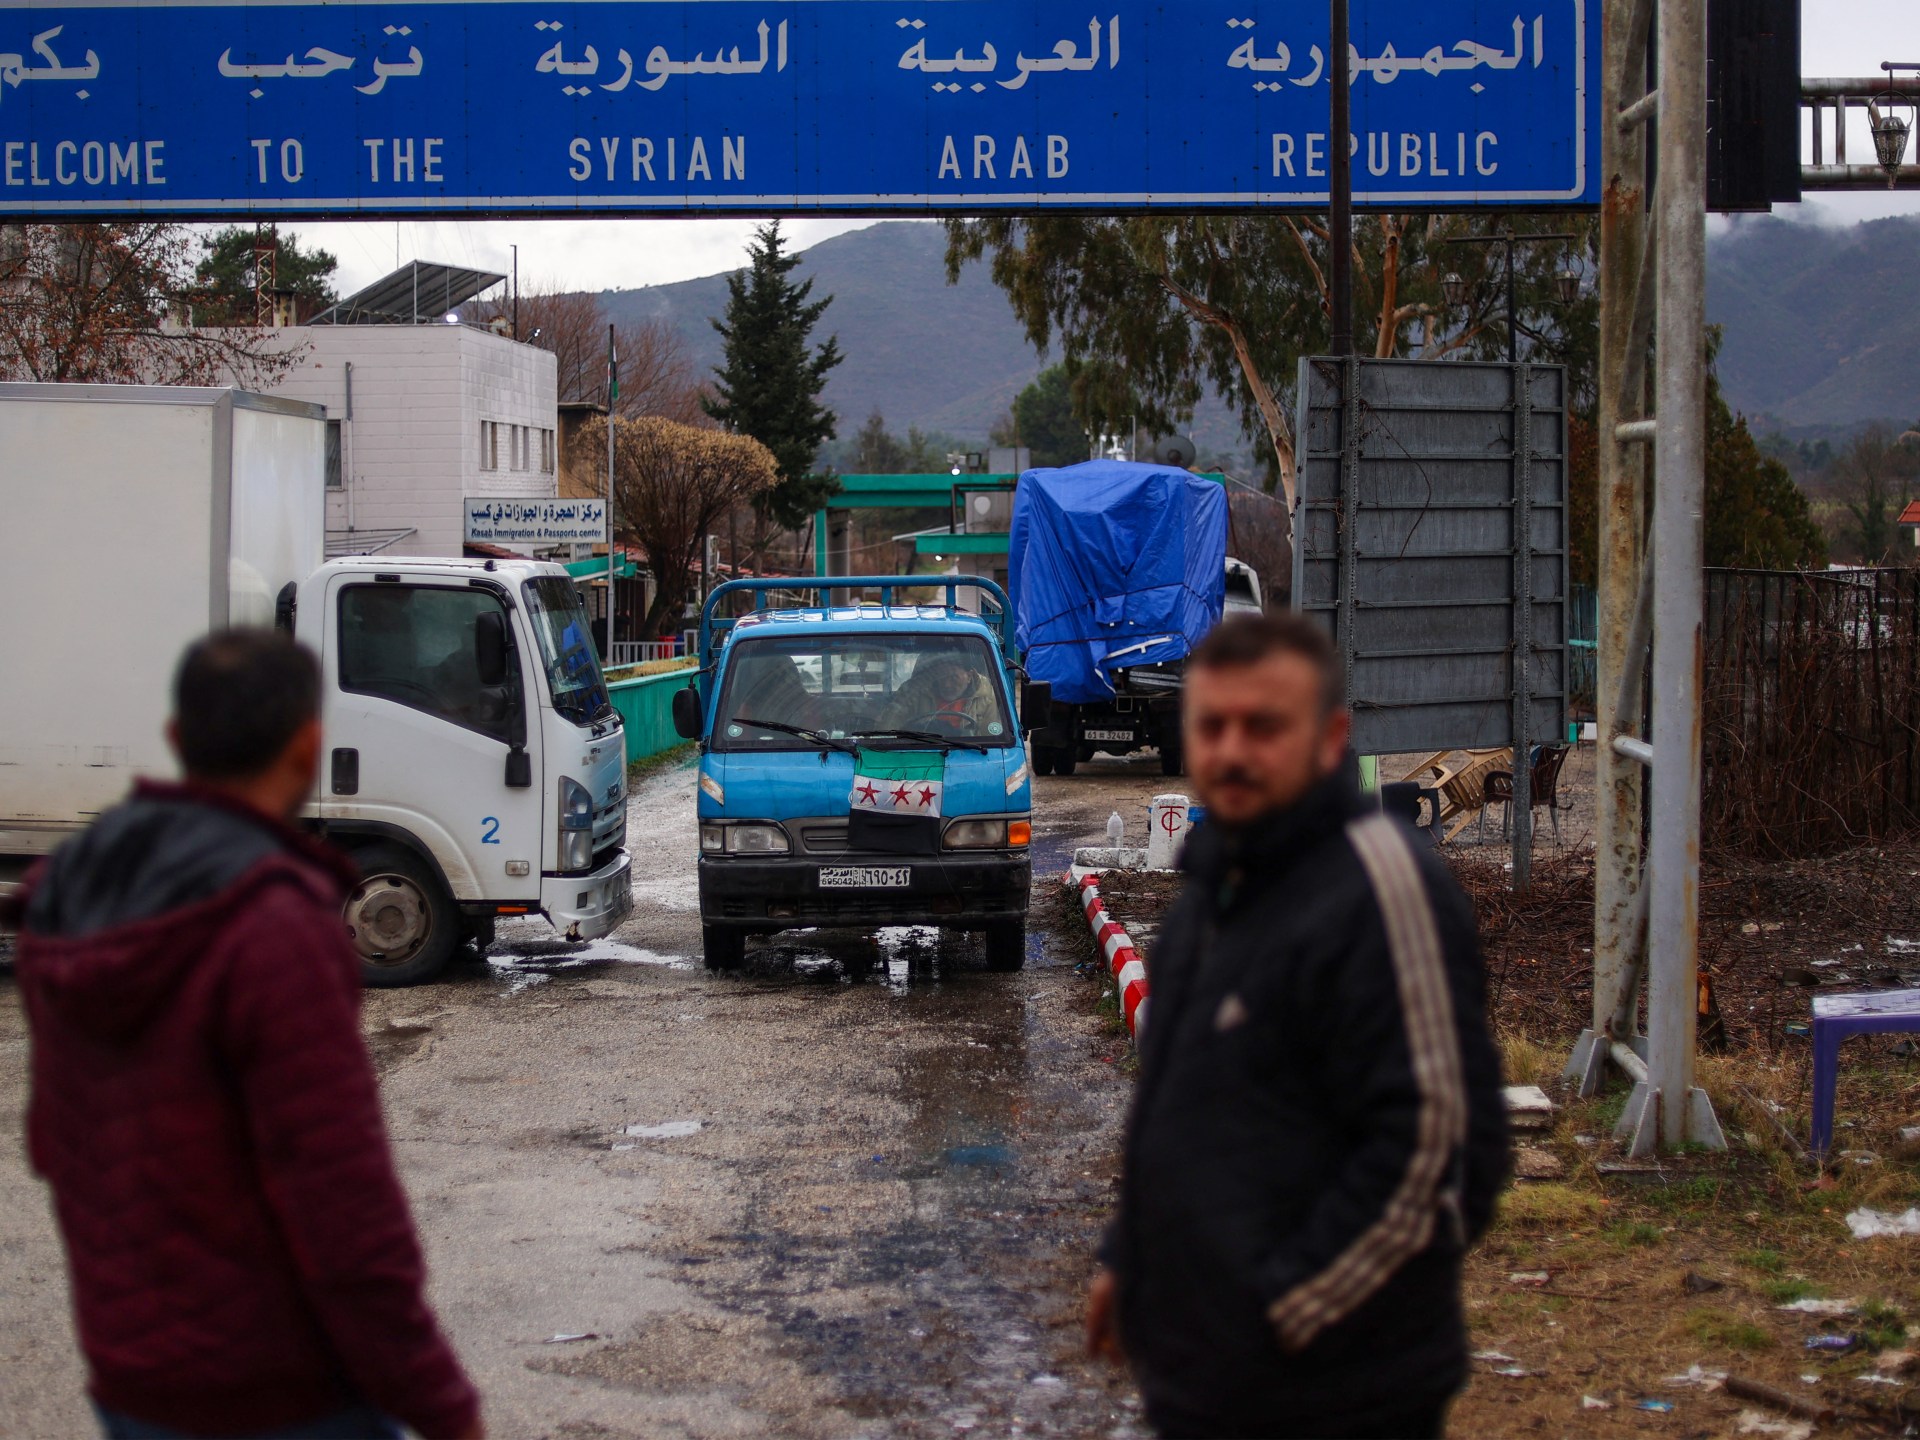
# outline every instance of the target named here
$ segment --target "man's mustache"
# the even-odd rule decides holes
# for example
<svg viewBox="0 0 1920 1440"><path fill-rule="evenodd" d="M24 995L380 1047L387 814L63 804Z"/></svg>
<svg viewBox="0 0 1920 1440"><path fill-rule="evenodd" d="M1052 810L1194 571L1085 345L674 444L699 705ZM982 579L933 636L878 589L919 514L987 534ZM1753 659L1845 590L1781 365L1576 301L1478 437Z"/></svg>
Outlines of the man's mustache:
<svg viewBox="0 0 1920 1440"><path fill-rule="evenodd" d="M1255 777L1250 772L1239 766L1234 766L1218 772L1210 777L1213 784L1220 786L1239 785L1249 787L1256 787Z"/></svg>

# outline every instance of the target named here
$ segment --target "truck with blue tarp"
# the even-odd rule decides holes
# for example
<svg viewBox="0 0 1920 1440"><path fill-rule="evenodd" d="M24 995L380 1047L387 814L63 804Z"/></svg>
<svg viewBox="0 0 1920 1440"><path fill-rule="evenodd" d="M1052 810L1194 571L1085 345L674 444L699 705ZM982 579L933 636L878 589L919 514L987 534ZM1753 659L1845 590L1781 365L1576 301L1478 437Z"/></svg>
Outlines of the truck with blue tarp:
<svg viewBox="0 0 1920 1440"><path fill-rule="evenodd" d="M1154 746L1168 776L1182 772L1180 709L1185 658L1222 615L1230 563L1226 556L1228 508L1223 485L1175 466L1095 459L1068 467L1027 470L1017 483L1009 543L1009 581L1017 622L1015 639L1030 679L1050 685L1051 711L1032 733L1032 766L1037 773L1067 775L1097 750L1119 755Z"/></svg>
<svg viewBox="0 0 1920 1440"><path fill-rule="evenodd" d="M674 726L684 738L699 740L697 875L706 965L719 971L741 967L748 937L802 927L928 926L981 933L990 970L1021 969L1030 881L1031 785L1020 716L1047 710L1045 686L1018 689L1008 602L996 584L973 576L742 579L715 587L700 616L700 668L674 697ZM735 619L727 612L744 602L752 608Z"/></svg>

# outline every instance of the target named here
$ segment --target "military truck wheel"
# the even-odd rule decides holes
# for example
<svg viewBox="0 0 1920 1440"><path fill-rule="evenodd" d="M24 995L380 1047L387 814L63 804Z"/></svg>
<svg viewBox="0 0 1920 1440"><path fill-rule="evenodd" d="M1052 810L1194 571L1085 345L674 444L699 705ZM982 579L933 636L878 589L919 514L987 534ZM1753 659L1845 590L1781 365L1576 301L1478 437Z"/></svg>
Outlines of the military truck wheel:
<svg viewBox="0 0 1920 1440"><path fill-rule="evenodd" d="M363 876L343 905L343 919L360 959L363 984L378 988L406 986L429 980L444 970L463 934L462 919L438 874L413 851L395 843L374 843L353 851Z"/></svg>
<svg viewBox="0 0 1920 1440"><path fill-rule="evenodd" d="M746 936L744 931L732 928L703 925L702 929L704 960L706 968L713 971L735 971L744 967Z"/></svg>
<svg viewBox="0 0 1920 1440"><path fill-rule="evenodd" d="M1160 761L1161 773L1165 776L1178 776L1184 774L1184 755L1181 747L1163 745L1160 750Z"/></svg>
<svg viewBox="0 0 1920 1440"><path fill-rule="evenodd" d="M1047 776L1053 772L1053 757L1052 752L1036 747L1032 751L1030 761L1032 771L1035 776Z"/></svg>
<svg viewBox="0 0 1920 1440"><path fill-rule="evenodd" d="M1051 752L1053 773L1060 776L1070 776L1074 773L1078 763L1078 757L1072 749Z"/></svg>
<svg viewBox="0 0 1920 1440"><path fill-rule="evenodd" d="M1009 973L1019 971L1024 967L1026 948L1025 924L1021 920L992 924L985 932L985 947L988 970L998 973Z"/></svg>

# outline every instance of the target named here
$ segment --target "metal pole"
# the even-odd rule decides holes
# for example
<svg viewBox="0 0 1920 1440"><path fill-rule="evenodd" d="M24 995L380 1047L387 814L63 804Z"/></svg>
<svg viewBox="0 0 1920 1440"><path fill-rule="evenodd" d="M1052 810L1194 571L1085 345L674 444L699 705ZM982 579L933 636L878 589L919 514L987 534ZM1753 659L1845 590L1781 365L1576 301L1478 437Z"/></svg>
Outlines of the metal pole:
<svg viewBox="0 0 1920 1440"><path fill-rule="evenodd" d="M611 322L608 326L607 445L607 491L608 577L606 627L607 650L606 663L612 665L616 635L616 533L614 523L615 424L615 400L617 396L617 356L615 348L615 327Z"/></svg>
<svg viewBox="0 0 1920 1440"><path fill-rule="evenodd" d="M1343 358L1353 353L1351 262L1352 253L1349 28L1348 0L1331 0L1331 57L1330 190L1329 223L1330 355ZM1351 404L1353 397L1346 394L1344 401Z"/></svg>
<svg viewBox="0 0 1920 1440"><path fill-rule="evenodd" d="M1654 562L1652 817L1649 862L1649 1082L1658 1098L1661 1141L1668 1145L1721 1139L1703 1095L1694 1087L1701 764L1701 685L1705 384L1706 0L1661 0L1658 52L1660 107L1654 241L1659 251L1656 330L1657 425L1653 527L1660 538Z"/></svg>
<svg viewBox="0 0 1920 1440"><path fill-rule="evenodd" d="M520 335L518 308L519 292L518 282L517 243L510 246L513 261L512 268L512 329L514 341L518 342Z"/></svg>
<svg viewBox="0 0 1920 1440"><path fill-rule="evenodd" d="M1531 808L1531 734L1533 621L1532 512L1531 366L1525 371L1510 361L1511 398L1513 411L1513 653L1512 757L1509 770L1512 792L1508 813L1512 832L1510 889L1523 894L1530 888L1532 831ZM1508 248L1509 303L1511 307L1511 244Z"/></svg>
<svg viewBox="0 0 1920 1440"><path fill-rule="evenodd" d="M1596 794L1594 972L1591 1026L1577 1041L1567 1071L1584 1095L1595 1093L1603 1074L1610 1040L1625 1041L1637 1031L1638 989L1627 981L1637 967L1637 941L1630 921L1642 880L1641 836L1644 766L1615 752L1616 735L1638 737L1641 706L1616 704L1631 683L1635 691L1644 660L1644 640L1633 642L1644 558L1644 446L1618 438L1619 424L1640 418L1644 403L1643 337L1636 336L1635 314L1644 306L1650 317L1654 276L1646 266L1646 133L1642 124L1613 121L1626 110L1645 114L1647 16L1636 0L1609 0L1603 19L1602 172L1606 179L1599 228L1599 372L1597 418L1599 540L1597 561ZM1640 382L1623 387L1622 380L1638 375Z"/></svg>
<svg viewBox="0 0 1920 1440"><path fill-rule="evenodd" d="M1507 358L1509 365L1517 364L1517 345L1514 258L1514 236L1509 232L1504 246L1505 266L1507 334Z"/></svg>

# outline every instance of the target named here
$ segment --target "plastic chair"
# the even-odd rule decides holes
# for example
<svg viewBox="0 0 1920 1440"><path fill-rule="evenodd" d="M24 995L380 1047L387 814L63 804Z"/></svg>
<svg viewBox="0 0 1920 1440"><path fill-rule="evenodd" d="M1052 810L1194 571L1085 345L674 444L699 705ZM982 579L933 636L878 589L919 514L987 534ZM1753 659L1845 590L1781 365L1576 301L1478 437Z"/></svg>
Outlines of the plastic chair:
<svg viewBox="0 0 1920 1440"><path fill-rule="evenodd" d="M1381 808L1386 812L1397 816L1424 833L1429 844L1437 846L1442 840L1439 824L1441 797L1439 790L1409 781L1384 783L1380 788Z"/></svg>
<svg viewBox="0 0 1920 1440"><path fill-rule="evenodd" d="M1546 807L1549 811L1556 848L1561 844L1558 823L1557 779L1571 747L1562 745L1549 746L1534 746L1530 751L1531 808ZM1502 838L1508 837L1513 803L1513 779L1511 771L1489 771L1483 780L1478 840L1484 843L1486 808L1493 803L1503 803Z"/></svg>

